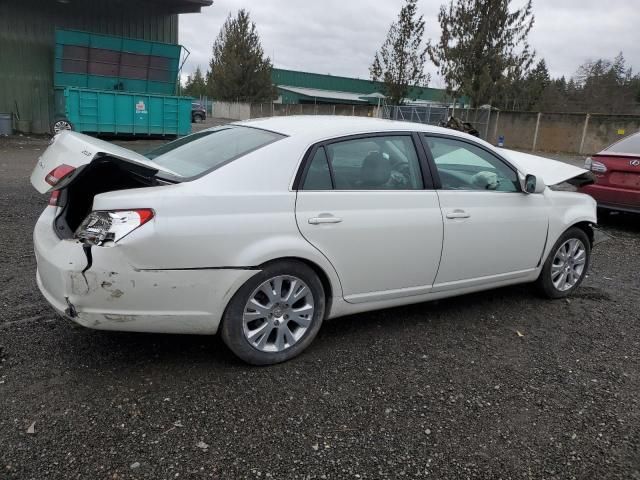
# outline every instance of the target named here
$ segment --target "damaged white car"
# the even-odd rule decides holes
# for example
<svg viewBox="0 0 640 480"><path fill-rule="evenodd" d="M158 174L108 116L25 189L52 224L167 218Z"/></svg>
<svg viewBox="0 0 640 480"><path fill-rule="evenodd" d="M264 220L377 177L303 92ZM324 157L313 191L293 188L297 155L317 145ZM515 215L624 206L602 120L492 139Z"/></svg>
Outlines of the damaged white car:
<svg viewBox="0 0 640 480"><path fill-rule="evenodd" d="M534 282L550 298L564 297L577 289L588 269L596 219L596 203L590 196L547 188L564 181L589 182L587 170L538 157L500 149L467 134L426 125L371 119L314 116L259 119L209 129L167 144L147 156L74 132L61 132L39 159L30 180L39 193L51 192L50 202L35 226L34 241L38 267L36 280L44 296L57 311L85 327L108 330L203 334L218 333L237 356L252 364L272 364L295 357L311 343L326 318L448 297L517 283Z"/></svg>

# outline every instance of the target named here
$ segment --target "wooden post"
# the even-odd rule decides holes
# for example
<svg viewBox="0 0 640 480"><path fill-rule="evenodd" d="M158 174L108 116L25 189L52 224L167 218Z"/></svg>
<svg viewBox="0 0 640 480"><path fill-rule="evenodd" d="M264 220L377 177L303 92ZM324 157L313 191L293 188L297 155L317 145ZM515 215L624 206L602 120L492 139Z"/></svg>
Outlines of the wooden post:
<svg viewBox="0 0 640 480"><path fill-rule="evenodd" d="M352 116L355 116L355 105L352 105Z"/></svg>
<svg viewBox="0 0 640 480"><path fill-rule="evenodd" d="M540 120L541 116L541 112L538 112L537 117L536 125L534 135L532 149L532 151L535 151L537 144L537 140L539 128Z"/></svg>
<svg viewBox="0 0 640 480"><path fill-rule="evenodd" d="M590 118L590 114L587 114L586 116L582 134L581 141L579 149L579 154L583 154L584 152L584 145L588 128Z"/></svg>

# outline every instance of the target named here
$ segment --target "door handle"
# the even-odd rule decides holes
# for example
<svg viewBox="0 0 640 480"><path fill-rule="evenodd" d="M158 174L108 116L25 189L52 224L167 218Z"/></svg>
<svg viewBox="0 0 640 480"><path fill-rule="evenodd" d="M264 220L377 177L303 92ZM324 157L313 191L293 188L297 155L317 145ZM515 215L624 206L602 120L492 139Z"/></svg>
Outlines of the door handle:
<svg viewBox="0 0 640 480"><path fill-rule="evenodd" d="M334 224L342 222L342 218L337 217L333 216L320 216L318 217L308 218L308 223L313 225L324 224Z"/></svg>
<svg viewBox="0 0 640 480"><path fill-rule="evenodd" d="M451 219L460 219L469 218L470 214L465 211L461 209L456 209L452 211L451 211L446 214L446 218Z"/></svg>

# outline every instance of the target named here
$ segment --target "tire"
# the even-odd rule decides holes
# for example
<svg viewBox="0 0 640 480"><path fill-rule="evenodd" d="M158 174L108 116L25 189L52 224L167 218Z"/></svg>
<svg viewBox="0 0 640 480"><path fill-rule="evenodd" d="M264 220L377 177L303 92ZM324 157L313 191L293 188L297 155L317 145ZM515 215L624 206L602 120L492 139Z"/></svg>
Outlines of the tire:
<svg viewBox="0 0 640 480"><path fill-rule="evenodd" d="M51 133L54 135L66 130L69 131L74 131L74 126L70 121L65 118L58 118L51 124Z"/></svg>
<svg viewBox="0 0 640 480"><path fill-rule="evenodd" d="M573 227L563 233L552 248L544 264L539 277L536 283L541 293L548 298L554 299L563 298L569 295L578 288L586 276L590 264L591 244L587 235L581 228ZM583 254L579 255L582 249Z"/></svg>
<svg viewBox="0 0 640 480"><path fill-rule="evenodd" d="M204 121L204 117L200 114L194 114L193 117L193 123L201 123Z"/></svg>
<svg viewBox="0 0 640 480"><path fill-rule="evenodd" d="M246 362L253 365L271 365L289 360L297 356L309 346L317 334L323 322L325 311L325 294L321 281L313 270L303 263L297 261L283 260L268 265L261 271L246 282L233 296L224 313L220 330L223 341L233 353ZM288 301L296 292L299 298ZM304 285L308 290L301 289Z"/></svg>

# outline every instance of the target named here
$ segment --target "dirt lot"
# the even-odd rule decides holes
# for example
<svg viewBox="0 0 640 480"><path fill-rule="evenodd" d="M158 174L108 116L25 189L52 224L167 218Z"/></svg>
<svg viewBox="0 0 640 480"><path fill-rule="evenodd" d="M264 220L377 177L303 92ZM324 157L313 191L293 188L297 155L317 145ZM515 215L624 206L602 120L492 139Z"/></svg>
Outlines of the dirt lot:
<svg viewBox="0 0 640 480"><path fill-rule="evenodd" d="M640 479L640 217L614 216L603 227L615 237L596 248L590 276L572 299L552 302L538 298L529 286L518 286L439 302L358 315L327 322L311 349L292 362L268 368L251 368L237 361L216 337L108 333L88 330L56 317L37 291L31 237L33 224L47 201L28 185L28 175L46 140L0 139L1 308L0 313L0 478L38 479L211 478L407 478Z"/></svg>

